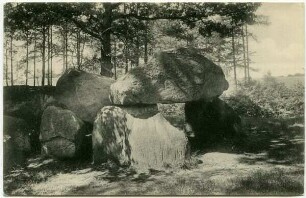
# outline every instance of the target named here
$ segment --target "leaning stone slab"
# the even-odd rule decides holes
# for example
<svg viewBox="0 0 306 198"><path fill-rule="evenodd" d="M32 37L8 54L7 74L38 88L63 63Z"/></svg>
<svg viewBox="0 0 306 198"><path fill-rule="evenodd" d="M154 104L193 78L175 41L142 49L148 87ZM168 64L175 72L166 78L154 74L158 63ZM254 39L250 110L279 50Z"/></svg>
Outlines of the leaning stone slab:
<svg viewBox="0 0 306 198"><path fill-rule="evenodd" d="M179 167L183 165L185 161L189 157L188 142L184 132L174 127L159 113L158 113L151 117L145 119L135 118L121 108L112 106L108 106L101 109L96 118L92 135L93 147L93 157L94 163L100 163L106 161L107 159L111 159L121 165L132 166L137 168L137 170L152 169L163 169L169 167Z"/></svg>

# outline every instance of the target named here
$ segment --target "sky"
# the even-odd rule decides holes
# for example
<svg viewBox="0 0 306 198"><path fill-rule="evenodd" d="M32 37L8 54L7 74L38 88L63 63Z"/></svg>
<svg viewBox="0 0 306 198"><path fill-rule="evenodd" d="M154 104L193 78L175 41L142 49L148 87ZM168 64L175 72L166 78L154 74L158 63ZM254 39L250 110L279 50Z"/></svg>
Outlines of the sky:
<svg viewBox="0 0 306 198"><path fill-rule="evenodd" d="M259 70L257 72L252 72L252 78L261 77L269 71L270 71L273 76L286 76L289 74L304 73L305 59L305 44L304 37L305 29L304 5L301 3L262 3L262 6L257 10L257 14L266 15L269 19L270 25L258 25L250 26L249 30L256 35L258 42L250 38L249 49L256 52L251 58L254 62L250 66Z"/></svg>

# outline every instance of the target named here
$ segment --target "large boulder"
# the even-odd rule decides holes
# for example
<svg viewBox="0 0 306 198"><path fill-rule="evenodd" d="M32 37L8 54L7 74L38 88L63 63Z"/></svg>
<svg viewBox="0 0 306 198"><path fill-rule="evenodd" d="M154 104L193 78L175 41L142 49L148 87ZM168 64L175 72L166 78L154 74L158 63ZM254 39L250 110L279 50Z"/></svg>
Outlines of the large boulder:
<svg viewBox="0 0 306 198"><path fill-rule="evenodd" d="M56 87L55 97L58 102L65 105L69 109L74 112L77 116L83 120L88 122L93 123L95 117L97 112L104 106L111 104L109 99L110 87L114 80L110 78L88 73L83 71L73 70L69 70L62 75L58 81Z"/></svg>
<svg viewBox="0 0 306 198"><path fill-rule="evenodd" d="M100 163L106 161L107 159L111 159L121 165L131 165L139 170L150 169L163 169L169 167L179 167L183 165L186 159L188 159L188 141L183 131L174 127L159 113L158 113L151 117L144 119L135 118L121 108L112 106L108 106L101 109L96 118L92 135L93 147L93 157L94 163Z"/></svg>
<svg viewBox="0 0 306 198"><path fill-rule="evenodd" d="M29 153L31 149L30 140L29 135L31 131L30 128L24 120L22 119L17 118L9 116L4 116L3 123L4 124L3 129L3 137L4 159L4 170L6 171L12 168L16 165L22 165L25 161L26 157Z"/></svg>
<svg viewBox="0 0 306 198"><path fill-rule="evenodd" d="M163 51L157 54L151 59L147 65L131 70L125 75L111 85L111 99L114 104L124 105L145 104L170 103L179 103L198 100L202 99L208 101L222 94L228 87L228 83L221 68L205 57L199 54L196 49L182 48L175 50Z"/></svg>
<svg viewBox="0 0 306 198"><path fill-rule="evenodd" d="M233 109L223 101L218 98L216 98L210 102L202 101L203 100L197 101L187 102L185 105L185 117L187 125L186 130L186 134L193 134L188 136L190 142L191 148L196 150L205 148L214 147L218 144L220 145L225 143L236 144L242 139L244 134L241 129L241 119Z"/></svg>
<svg viewBox="0 0 306 198"><path fill-rule="evenodd" d="M89 143L90 137L85 136L90 133L89 127L79 118L75 115L72 111L58 107L52 106L48 106L45 110L42 116L41 124L41 128L40 139L42 146L42 154L62 159L65 158L71 158L80 157L83 153ZM89 149L87 155L91 155L90 150Z"/></svg>
<svg viewBox="0 0 306 198"><path fill-rule="evenodd" d="M39 151L40 147L39 138L39 132L41 117L44 110L50 100L52 100L55 89L55 87L48 86L42 87L20 86L9 86L3 88L3 94L4 98L3 105L3 111L4 115L13 116L11 117L19 118L25 121L30 129L30 135L29 135L31 146L32 152Z"/></svg>

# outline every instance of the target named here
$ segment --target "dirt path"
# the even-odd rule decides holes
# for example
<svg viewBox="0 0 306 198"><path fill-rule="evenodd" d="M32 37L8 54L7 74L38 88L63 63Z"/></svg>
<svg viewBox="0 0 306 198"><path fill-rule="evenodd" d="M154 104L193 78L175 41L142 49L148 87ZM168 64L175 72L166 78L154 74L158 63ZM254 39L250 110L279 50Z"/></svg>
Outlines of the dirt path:
<svg viewBox="0 0 306 198"><path fill-rule="evenodd" d="M22 194L26 191L33 195L131 195L226 195L237 194L241 195L258 194L279 194L283 195L288 194L299 194L303 186L303 164L287 165L276 165L269 162L265 161L265 154L234 154L213 152L198 156L198 160L203 161L196 168L188 170L181 170L170 172L138 173L120 170L112 173L108 170L95 170L92 168L86 168L66 173L59 173L49 177L45 181L31 184L15 191L13 194Z"/></svg>

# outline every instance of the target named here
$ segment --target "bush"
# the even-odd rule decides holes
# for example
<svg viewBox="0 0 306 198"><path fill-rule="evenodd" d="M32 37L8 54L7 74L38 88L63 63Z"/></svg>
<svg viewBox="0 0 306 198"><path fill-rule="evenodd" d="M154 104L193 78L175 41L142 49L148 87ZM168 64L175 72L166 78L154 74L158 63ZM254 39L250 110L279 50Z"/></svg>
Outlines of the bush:
<svg viewBox="0 0 306 198"><path fill-rule="evenodd" d="M251 81L248 85L240 86L235 95L225 98L226 102L240 115L255 117L276 117L281 118L303 116L304 112L304 85L299 82L291 89L285 86L284 83L277 82L276 79L268 75L261 82L257 81Z"/></svg>

